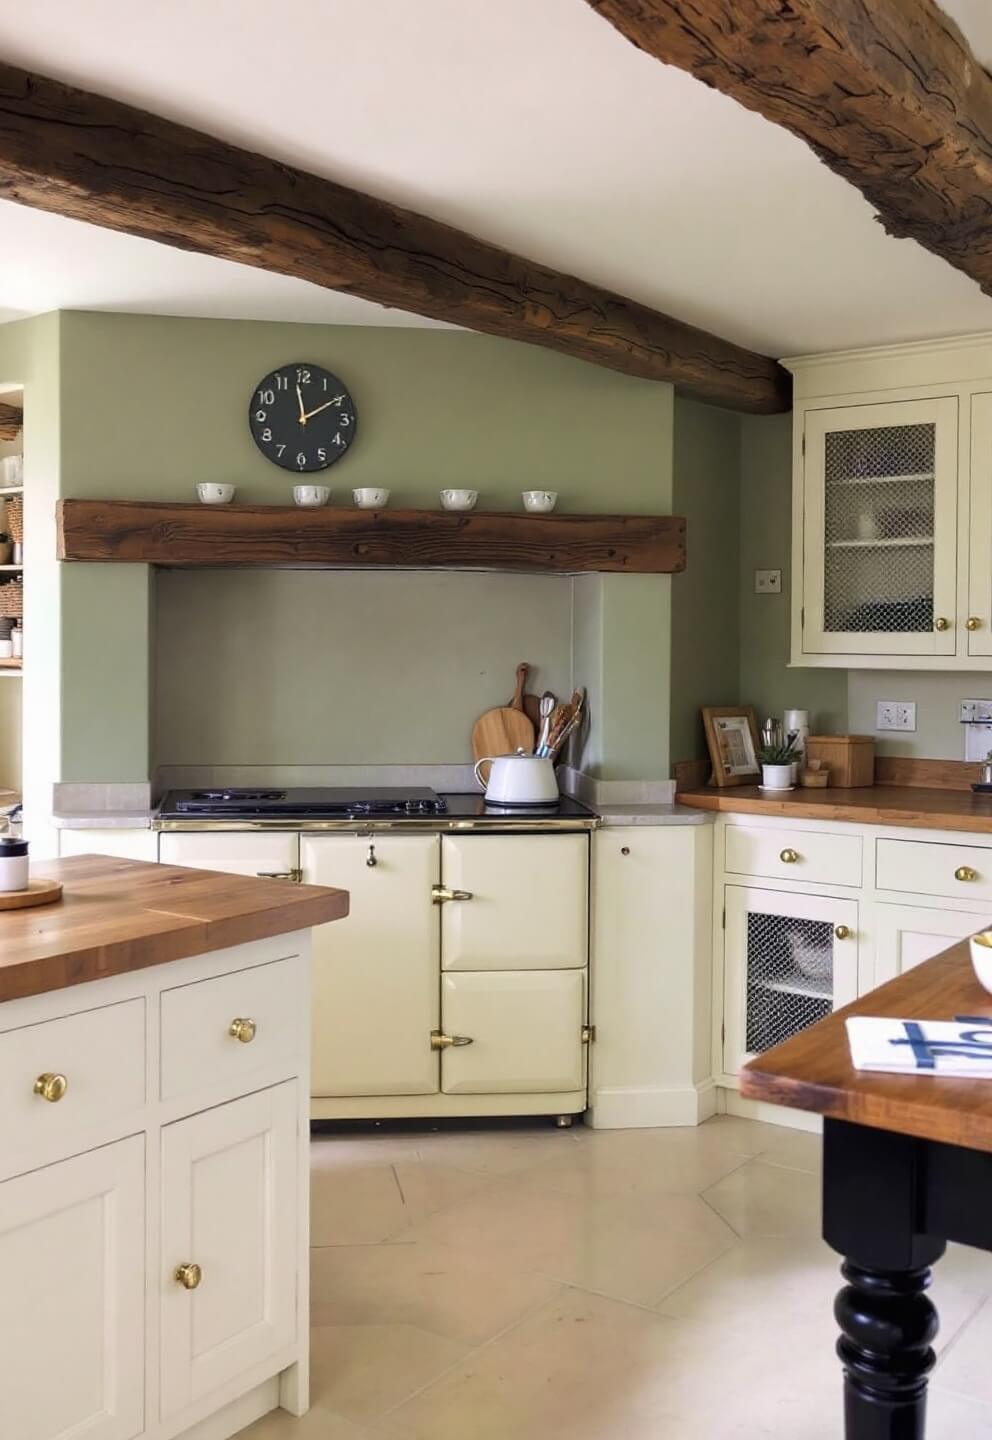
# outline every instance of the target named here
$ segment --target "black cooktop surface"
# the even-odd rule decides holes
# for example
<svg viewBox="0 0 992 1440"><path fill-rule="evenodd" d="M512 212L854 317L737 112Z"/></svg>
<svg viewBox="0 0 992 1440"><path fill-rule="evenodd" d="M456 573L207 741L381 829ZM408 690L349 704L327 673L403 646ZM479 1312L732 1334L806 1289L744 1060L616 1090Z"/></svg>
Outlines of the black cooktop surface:
<svg viewBox="0 0 992 1440"><path fill-rule="evenodd" d="M160 813L167 818L197 817L202 818L346 818L372 816L434 816L445 813L445 800L431 789L412 787L351 787L280 788L276 787L236 788L222 789L180 790L167 792Z"/></svg>
<svg viewBox="0 0 992 1440"><path fill-rule="evenodd" d="M595 813L579 802L567 796L560 796L557 803L549 805L520 806L501 806L488 804L481 793L446 793L443 797L447 805L446 818L463 819L479 818L484 819L502 818L522 820L547 818L566 819L590 819Z"/></svg>

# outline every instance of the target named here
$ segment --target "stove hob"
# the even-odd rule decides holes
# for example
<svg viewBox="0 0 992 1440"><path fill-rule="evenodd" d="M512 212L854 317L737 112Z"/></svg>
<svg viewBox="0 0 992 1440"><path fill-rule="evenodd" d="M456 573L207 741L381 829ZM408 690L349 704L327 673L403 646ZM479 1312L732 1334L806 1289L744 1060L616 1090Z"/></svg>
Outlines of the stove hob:
<svg viewBox="0 0 992 1440"><path fill-rule="evenodd" d="M447 813L447 802L432 789L411 787L299 788L237 788L225 788L171 791L165 797L160 812L163 818L290 819L306 818L427 817Z"/></svg>

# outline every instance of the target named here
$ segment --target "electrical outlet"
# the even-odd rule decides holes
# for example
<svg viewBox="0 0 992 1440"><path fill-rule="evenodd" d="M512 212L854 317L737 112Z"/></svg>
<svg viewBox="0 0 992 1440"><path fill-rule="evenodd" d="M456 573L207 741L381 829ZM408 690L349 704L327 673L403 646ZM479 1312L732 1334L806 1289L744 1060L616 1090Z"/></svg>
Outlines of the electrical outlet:
<svg viewBox="0 0 992 1440"><path fill-rule="evenodd" d="M912 732L916 730L916 702L878 701L876 709L876 731L907 731Z"/></svg>
<svg viewBox="0 0 992 1440"><path fill-rule="evenodd" d="M782 582L782 573L780 569L756 569L754 573L754 591L758 594L781 594Z"/></svg>

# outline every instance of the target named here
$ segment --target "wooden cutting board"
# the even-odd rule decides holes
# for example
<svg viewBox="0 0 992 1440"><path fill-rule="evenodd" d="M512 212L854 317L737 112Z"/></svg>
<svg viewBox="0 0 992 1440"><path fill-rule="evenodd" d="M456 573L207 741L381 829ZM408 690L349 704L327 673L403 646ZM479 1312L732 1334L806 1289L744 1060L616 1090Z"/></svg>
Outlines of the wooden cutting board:
<svg viewBox="0 0 992 1440"><path fill-rule="evenodd" d="M509 706L503 706L486 711L475 723L472 733L472 746L474 757L477 761L483 758L511 754L520 749L532 754L535 743L535 728L526 714Z"/></svg>

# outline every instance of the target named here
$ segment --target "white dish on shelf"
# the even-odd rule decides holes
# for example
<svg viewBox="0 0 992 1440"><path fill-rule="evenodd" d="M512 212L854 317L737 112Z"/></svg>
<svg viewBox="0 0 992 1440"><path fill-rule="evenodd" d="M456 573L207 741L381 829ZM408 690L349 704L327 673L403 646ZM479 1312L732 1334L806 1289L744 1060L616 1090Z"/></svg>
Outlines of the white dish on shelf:
<svg viewBox="0 0 992 1440"><path fill-rule="evenodd" d="M761 791L766 794L772 795L789 793L795 789L795 785L791 785L782 787L778 786L767 786L759 784L757 788Z"/></svg>

